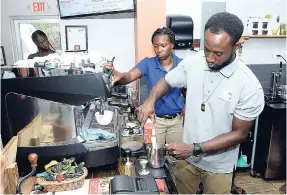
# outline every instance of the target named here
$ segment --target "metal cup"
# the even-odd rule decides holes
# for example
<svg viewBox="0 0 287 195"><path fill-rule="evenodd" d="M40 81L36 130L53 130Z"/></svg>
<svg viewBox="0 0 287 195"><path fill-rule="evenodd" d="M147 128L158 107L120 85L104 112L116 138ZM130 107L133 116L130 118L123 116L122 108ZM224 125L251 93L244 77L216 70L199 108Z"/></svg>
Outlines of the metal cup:
<svg viewBox="0 0 287 195"><path fill-rule="evenodd" d="M281 90L282 88L281 92L280 97L285 100L286 100L287 89L287 85L281 85Z"/></svg>
<svg viewBox="0 0 287 195"><path fill-rule="evenodd" d="M147 169L147 166L148 160L144 159L141 159L139 162L141 166L141 170L139 170L139 174L142 175L147 175L151 172Z"/></svg>
<svg viewBox="0 0 287 195"><path fill-rule="evenodd" d="M151 168L160 168L164 166L165 165L166 157L166 148L164 144L161 144L157 143L153 145L155 146L153 148L152 146L148 148L148 163Z"/></svg>

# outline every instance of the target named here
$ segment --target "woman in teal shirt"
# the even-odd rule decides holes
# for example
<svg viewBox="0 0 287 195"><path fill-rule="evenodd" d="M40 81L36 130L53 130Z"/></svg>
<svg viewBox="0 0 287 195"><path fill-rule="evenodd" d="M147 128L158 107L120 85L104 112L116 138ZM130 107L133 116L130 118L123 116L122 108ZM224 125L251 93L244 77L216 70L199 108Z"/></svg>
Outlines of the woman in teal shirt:
<svg viewBox="0 0 287 195"><path fill-rule="evenodd" d="M169 29L164 27L165 28L158 28L153 34L151 39L156 56L151 58L146 57L142 60L132 69L128 72L120 73L114 69L113 72L114 80L114 84L118 84L125 85L130 83L142 77L146 77L148 81L148 87L149 93L154 84L159 80L166 75L166 73L176 67L180 63L182 59L173 54L173 49L175 42L175 36L173 32ZM181 94L181 89L177 88L172 88L161 98L156 102L155 107L155 125L157 140L158 143L168 143L172 142L181 141L182 136L183 132L183 119L182 112L184 108L184 103L183 98ZM110 66L108 65L105 67L110 68Z"/></svg>

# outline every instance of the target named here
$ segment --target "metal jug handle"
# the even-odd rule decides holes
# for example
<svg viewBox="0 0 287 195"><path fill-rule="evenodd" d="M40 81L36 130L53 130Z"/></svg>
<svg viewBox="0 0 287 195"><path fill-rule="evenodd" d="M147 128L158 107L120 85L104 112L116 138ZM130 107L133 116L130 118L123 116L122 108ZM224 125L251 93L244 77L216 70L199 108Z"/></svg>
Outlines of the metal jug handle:
<svg viewBox="0 0 287 195"><path fill-rule="evenodd" d="M163 148L165 152L165 156L169 156L169 153L167 149L168 145L169 144L164 144Z"/></svg>

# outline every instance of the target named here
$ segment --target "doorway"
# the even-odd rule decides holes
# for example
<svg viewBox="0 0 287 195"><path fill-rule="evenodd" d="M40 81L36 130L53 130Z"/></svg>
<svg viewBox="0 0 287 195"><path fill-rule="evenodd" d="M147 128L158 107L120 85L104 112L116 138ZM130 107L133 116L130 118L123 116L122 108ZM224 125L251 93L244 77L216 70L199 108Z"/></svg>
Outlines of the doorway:
<svg viewBox="0 0 287 195"><path fill-rule="evenodd" d="M23 20L19 19L14 19L13 21L15 32L15 45L13 49L15 60L15 61L27 59L29 55L37 52L38 51L36 46L32 40L31 37L32 33L37 30L42 30L47 36L51 44L56 50L57 51L61 51L61 45L60 24L60 20L58 19L27 19Z"/></svg>

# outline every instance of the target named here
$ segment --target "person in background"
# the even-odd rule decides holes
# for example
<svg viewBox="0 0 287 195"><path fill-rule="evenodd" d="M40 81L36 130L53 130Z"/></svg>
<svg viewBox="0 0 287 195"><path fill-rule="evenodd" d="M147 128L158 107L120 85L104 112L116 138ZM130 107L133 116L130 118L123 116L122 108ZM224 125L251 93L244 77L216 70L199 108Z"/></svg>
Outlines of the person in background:
<svg viewBox="0 0 287 195"><path fill-rule="evenodd" d="M230 193L231 189L233 168L237 164L240 143L245 140L249 133L255 119L262 111L264 107L264 95L262 87L255 75L236 55L236 50L240 47L239 41L242 35L244 27L242 21L236 16L230 13L222 12L214 15L208 20L205 26L204 43L204 56L191 56L185 59L175 68L166 74L167 75L155 84L143 105L138 108L139 112L138 116L140 121L144 124L150 113L153 113L156 100L163 96L174 87L187 87L186 110L183 140L183 143L179 142L170 143L167 148L169 154L180 160L178 161L175 173L176 186L180 194L195 194L198 188L200 182L202 182L204 189L204 194L217 194Z"/></svg>
<svg viewBox="0 0 287 195"><path fill-rule="evenodd" d="M33 41L37 47L38 51L36 53L28 55L28 59L32 59L36 57L42 57L47 56L52 53L56 53L54 52L56 51L50 43L46 35L43 31L39 30L35 30L37 31L33 32L31 37ZM36 68L14 68L13 71L16 77L38 77L39 75L38 69Z"/></svg>
<svg viewBox="0 0 287 195"><path fill-rule="evenodd" d="M35 30L37 31L33 32L32 36L31 36L33 41L37 47L38 48L38 52L34 53L35 54L30 54L28 57L28 59L33 59L35 57L42 57L47 56L52 53L56 53L54 52L56 51L49 41L46 34L43 31L39 30Z"/></svg>
<svg viewBox="0 0 287 195"><path fill-rule="evenodd" d="M132 69L128 72L119 72L113 69L114 83L116 85L125 85L130 83L142 77L146 77L148 81L148 90L150 91L156 82L162 78L171 70L177 67L177 66L181 61L182 59L173 54L173 49L175 42L175 36L173 32L168 28L162 27L164 28L159 28L152 34L151 40L156 56L151 58L146 57L142 60ZM181 141L182 136L183 132L183 120L182 111L184 107L184 102L181 93L181 89L177 88L173 88L168 91L164 96L157 100L155 104L155 119L155 128L156 132L157 142L163 144L172 142ZM104 66L109 69L110 65Z"/></svg>

